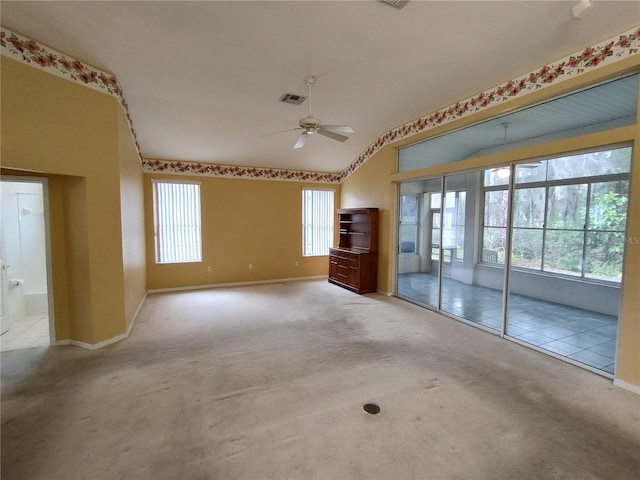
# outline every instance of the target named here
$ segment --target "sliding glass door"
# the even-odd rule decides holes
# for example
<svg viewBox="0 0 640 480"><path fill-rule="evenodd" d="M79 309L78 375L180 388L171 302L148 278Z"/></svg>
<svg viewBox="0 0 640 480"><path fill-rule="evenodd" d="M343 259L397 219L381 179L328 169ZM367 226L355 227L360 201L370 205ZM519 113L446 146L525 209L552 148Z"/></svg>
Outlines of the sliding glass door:
<svg viewBox="0 0 640 480"><path fill-rule="evenodd" d="M483 254L477 247L477 233L481 225L490 225L493 230L507 217L506 212L499 211L495 207L490 210L490 214L480 220L476 215L478 204L479 187L482 176L480 171L445 176L445 208L442 250L448 252L449 264L443 263L442 288L440 310L460 318L500 332L502 324L502 300L503 271L500 267L485 271L477 267L484 261ZM492 231L491 242L496 243L498 239L504 236L501 232Z"/></svg>
<svg viewBox="0 0 640 480"><path fill-rule="evenodd" d="M492 168L400 184L399 241L397 263L397 294L402 297L515 340L607 373L613 373L629 188L631 146L549 159L534 160L508 167Z"/></svg>
<svg viewBox="0 0 640 480"><path fill-rule="evenodd" d="M441 199L442 191L442 182L440 178L404 183L400 185L399 210L397 272L397 292L399 296L432 308L438 308L441 255L440 248L442 233Z"/></svg>
<svg viewBox="0 0 640 480"><path fill-rule="evenodd" d="M632 149L628 147L556 158L529 164L517 165L515 169L511 264L510 269L507 335L553 353L613 374L617 333L617 324L629 189L629 177Z"/></svg>

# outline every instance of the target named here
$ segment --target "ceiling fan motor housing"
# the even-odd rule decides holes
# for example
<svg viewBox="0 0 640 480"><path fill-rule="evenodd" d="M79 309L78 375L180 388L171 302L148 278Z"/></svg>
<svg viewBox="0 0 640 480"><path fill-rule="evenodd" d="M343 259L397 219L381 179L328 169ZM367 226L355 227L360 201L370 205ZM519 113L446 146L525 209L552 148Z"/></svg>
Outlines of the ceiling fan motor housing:
<svg viewBox="0 0 640 480"><path fill-rule="evenodd" d="M299 122L300 127L304 129L308 132L310 131L313 132L317 131L321 124L320 120L310 115L309 116L302 118Z"/></svg>

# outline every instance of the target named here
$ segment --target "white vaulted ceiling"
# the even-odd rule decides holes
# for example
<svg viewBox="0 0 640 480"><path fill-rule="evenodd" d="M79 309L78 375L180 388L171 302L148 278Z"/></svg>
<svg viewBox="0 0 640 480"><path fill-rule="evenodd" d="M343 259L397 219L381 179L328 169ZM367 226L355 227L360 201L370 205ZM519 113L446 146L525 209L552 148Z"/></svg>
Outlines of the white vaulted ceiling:
<svg viewBox="0 0 640 480"><path fill-rule="evenodd" d="M640 1L595 1L581 20L573 19L571 9L577 1L411 1L401 11L377 1L359 1L288 1L26 2L3 1L0 7L3 26L115 75L123 87L142 154L146 158L330 172L340 172L383 133L399 125L487 89L640 24ZM295 127L299 119L307 115L308 101L298 106L278 102L282 93L307 94L304 77L311 74L318 79L313 91L312 113L326 124L350 124L356 131L345 144L314 135L303 149L293 150L299 131L263 136Z"/></svg>

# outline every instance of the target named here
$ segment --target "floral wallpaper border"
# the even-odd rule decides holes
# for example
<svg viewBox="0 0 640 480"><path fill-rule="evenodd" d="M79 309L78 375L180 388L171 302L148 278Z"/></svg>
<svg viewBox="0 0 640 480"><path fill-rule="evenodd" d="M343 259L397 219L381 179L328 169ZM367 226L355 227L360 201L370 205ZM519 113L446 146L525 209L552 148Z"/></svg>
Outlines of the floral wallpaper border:
<svg viewBox="0 0 640 480"><path fill-rule="evenodd" d="M524 95L531 92L585 73L639 53L640 49L640 25L619 35L594 46L588 47L582 52L567 56L556 63L550 64L474 96L395 128L383 134L354 160L341 174L341 183L372 156L386 145L464 117Z"/></svg>
<svg viewBox="0 0 640 480"><path fill-rule="evenodd" d="M123 91L115 75L105 72L30 39L2 27L0 31L0 43L1 53L6 56L74 82L104 93L109 94L117 98L126 116L141 164L143 158Z"/></svg>
<svg viewBox="0 0 640 480"><path fill-rule="evenodd" d="M314 172L269 168L235 166L192 162L157 160L143 159L143 171L150 173L180 174L187 175L199 175L219 177L253 179L310 182L333 183L340 183L341 173Z"/></svg>
<svg viewBox="0 0 640 480"><path fill-rule="evenodd" d="M349 166L339 173L315 172L268 168L234 166L193 162L143 159L125 97L116 76L102 71L2 27L0 31L0 45L2 54L90 88L115 96L119 101L126 115L144 172L253 179L337 183L344 181L378 151L389 144L503 103L531 92L563 81L640 53L640 25L614 37L531 72L491 89L424 116L386 132L364 150Z"/></svg>

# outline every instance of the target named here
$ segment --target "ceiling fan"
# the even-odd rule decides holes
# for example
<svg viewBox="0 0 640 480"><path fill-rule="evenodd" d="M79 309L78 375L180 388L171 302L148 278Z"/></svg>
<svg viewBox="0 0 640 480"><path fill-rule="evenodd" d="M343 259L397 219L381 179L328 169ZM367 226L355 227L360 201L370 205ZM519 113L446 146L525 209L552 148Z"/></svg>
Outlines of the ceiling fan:
<svg viewBox="0 0 640 480"><path fill-rule="evenodd" d="M341 133L355 133L352 127L347 125L323 125L319 119L314 117L311 113L311 90L317 78L313 76L308 76L304 79L309 91L309 112L307 116L299 120L299 127L285 131L303 130L293 148L298 149L304 146L308 137L316 133L335 140L343 142L350 138Z"/></svg>
<svg viewBox="0 0 640 480"><path fill-rule="evenodd" d="M505 179L509 177L512 169L508 166L503 166L495 168L488 170L491 172L495 172L498 177ZM531 169L536 168L542 163L538 161L536 162L521 163L514 165L518 168ZM503 150L506 146L507 142L507 129L511 122L503 122L500 124L504 129L504 133Z"/></svg>

